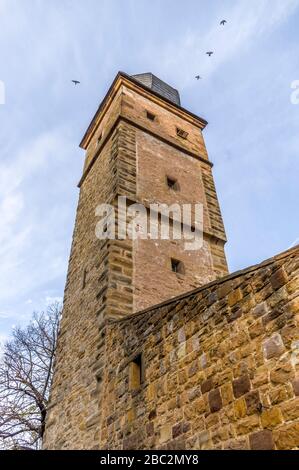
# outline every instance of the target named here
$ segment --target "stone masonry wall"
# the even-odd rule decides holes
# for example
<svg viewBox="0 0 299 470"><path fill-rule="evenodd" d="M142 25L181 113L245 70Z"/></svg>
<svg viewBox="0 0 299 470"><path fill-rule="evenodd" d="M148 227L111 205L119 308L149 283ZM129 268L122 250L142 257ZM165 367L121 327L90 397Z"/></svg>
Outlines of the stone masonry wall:
<svg viewBox="0 0 299 470"><path fill-rule="evenodd" d="M202 134L199 119L173 107L145 90L136 90L120 84L94 126L88 140L82 178L79 183L80 193L64 298L64 305L57 350L57 354L44 442L44 448L99 448L101 424L105 422L104 379L106 372L106 319L119 319L130 315L135 311L144 308L208 282L226 273L227 269L224 251L225 235L216 193L211 175L211 165L208 158ZM100 203L116 204L118 196L127 196L129 203L145 201L155 186L151 165L156 174L168 169L183 177L182 184L184 191L180 193L179 202L188 202L195 189L199 200L204 206L204 245L202 251L192 258L182 250L181 241L171 240L157 246L150 241L145 244L128 240L98 240L95 235L96 219L95 210ZM170 260L179 253L186 266L185 275L172 272ZM156 194L159 202L168 202L164 174L164 189ZM177 134L177 127L181 127L188 132L188 139L181 139ZM156 151L147 156L143 145L147 141ZM154 112L157 119L152 123L147 117L146 111ZM139 194L138 188L146 183L148 189Z"/></svg>
<svg viewBox="0 0 299 470"><path fill-rule="evenodd" d="M189 293L117 322L109 322L106 329L106 351L102 390L102 417L98 424L100 449L299 449L299 250L298 247L256 266L229 276ZM142 353L143 378L139 387L130 384L130 369L136 356ZM73 442L76 446L80 445L81 437L78 433Z"/></svg>

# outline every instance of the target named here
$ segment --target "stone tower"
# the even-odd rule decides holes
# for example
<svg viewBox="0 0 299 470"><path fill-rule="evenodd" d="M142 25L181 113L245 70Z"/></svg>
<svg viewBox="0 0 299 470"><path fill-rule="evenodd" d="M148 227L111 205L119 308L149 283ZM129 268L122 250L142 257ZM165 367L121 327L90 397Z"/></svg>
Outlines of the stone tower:
<svg viewBox="0 0 299 470"><path fill-rule="evenodd" d="M70 448L80 433L80 448L97 448L101 415L101 399L102 377L105 361L106 319L123 317L142 310L217 279L228 273L224 251L225 233L212 174L212 165L209 161L202 132L208 122L181 107L179 92L150 73L131 76L119 72L82 138L81 146L86 152L83 174L79 183L80 194L65 291L64 306L50 406L44 443L45 448L51 447L54 439L56 448ZM126 197L126 204L141 203L149 210L150 204L203 204L203 244L200 250L190 252L185 249L184 240L116 239L98 239L95 234L97 219L95 211L98 204L110 204L116 207L119 196Z"/></svg>

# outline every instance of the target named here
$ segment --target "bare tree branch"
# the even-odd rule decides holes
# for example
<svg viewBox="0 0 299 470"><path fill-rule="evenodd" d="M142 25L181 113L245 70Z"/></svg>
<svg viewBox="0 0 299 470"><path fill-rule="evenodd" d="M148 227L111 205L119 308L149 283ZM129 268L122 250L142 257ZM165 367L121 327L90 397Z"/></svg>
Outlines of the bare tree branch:
<svg viewBox="0 0 299 470"><path fill-rule="evenodd" d="M5 344L0 359L0 449L40 449L45 426L50 388L52 378L61 309L60 304L56 303L48 308L47 312L34 313L32 321L26 328L15 328L12 333L12 339Z"/></svg>

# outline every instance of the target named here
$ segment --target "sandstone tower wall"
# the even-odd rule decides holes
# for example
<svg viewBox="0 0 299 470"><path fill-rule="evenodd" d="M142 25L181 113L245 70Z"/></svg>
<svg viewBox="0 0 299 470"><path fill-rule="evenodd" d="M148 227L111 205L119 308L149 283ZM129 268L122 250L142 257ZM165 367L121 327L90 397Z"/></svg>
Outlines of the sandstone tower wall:
<svg viewBox="0 0 299 470"><path fill-rule="evenodd" d="M228 277L224 247L226 238L209 160L202 133L206 122L177 104L178 95L167 86L167 98L125 74L119 73L101 104L81 143L87 154L80 183L80 193L66 285L62 318L44 444L45 448L69 449L116 448L255 448L262 445L282 448L297 447L298 413L298 368L296 352L298 341L298 248L258 266ZM128 208L132 203L142 203L148 212L150 203L201 203L203 207L203 246L197 253L184 250L183 240L100 240L94 235L97 222L96 207L100 204L111 204L116 208L119 196L126 196ZM175 258L184 264L184 272L173 271L171 261ZM168 178L177 181L179 188L174 190L167 184ZM163 91L164 83L155 78L155 86ZM120 214L116 213L116 222L120 223Z"/></svg>

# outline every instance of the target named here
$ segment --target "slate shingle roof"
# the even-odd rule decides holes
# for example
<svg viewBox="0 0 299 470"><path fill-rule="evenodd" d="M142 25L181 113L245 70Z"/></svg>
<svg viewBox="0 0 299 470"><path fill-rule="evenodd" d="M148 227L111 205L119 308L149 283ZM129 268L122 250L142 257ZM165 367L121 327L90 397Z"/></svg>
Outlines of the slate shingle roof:
<svg viewBox="0 0 299 470"><path fill-rule="evenodd" d="M180 96L178 91L151 73L141 73L143 74L132 75L132 79L133 78L154 91L164 97L176 104L180 106Z"/></svg>

